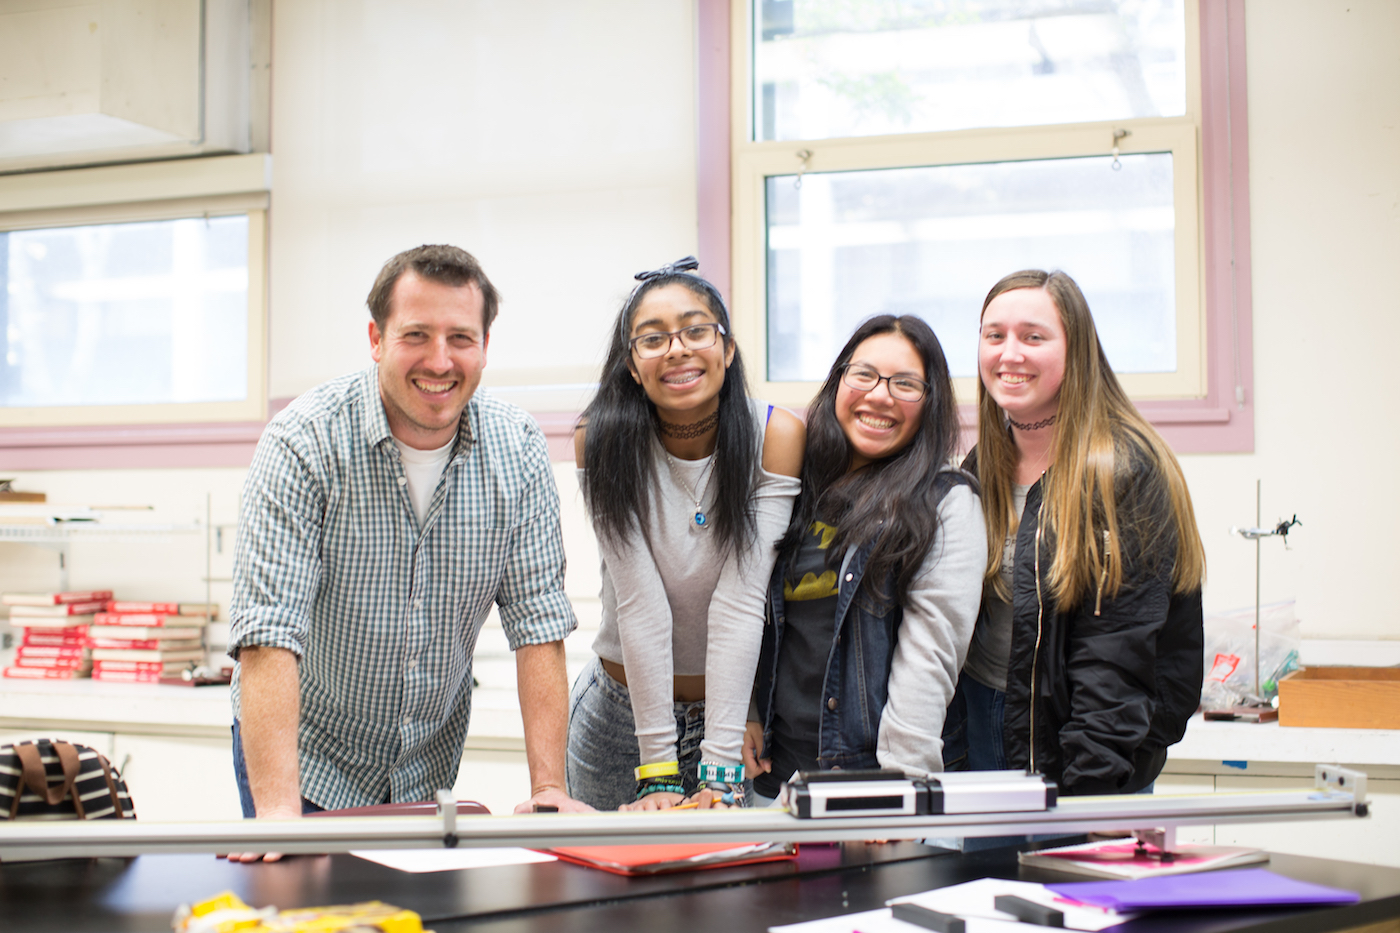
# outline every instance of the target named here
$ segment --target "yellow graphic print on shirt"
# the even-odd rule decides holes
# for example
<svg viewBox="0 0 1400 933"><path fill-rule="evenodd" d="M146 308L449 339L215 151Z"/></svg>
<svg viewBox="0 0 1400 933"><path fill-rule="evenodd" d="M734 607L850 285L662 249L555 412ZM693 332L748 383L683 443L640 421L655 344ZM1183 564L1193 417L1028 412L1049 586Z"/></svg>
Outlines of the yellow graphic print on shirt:
<svg viewBox="0 0 1400 933"><path fill-rule="evenodd" d="M811 572L806 572L795 586L790 580L784 582L784 596L787 601L806 601L822 599L838 595L837 574L835 570L827 569L819 575ZM815 520L810 529L811 535L820 537L819 549L823 551L828 549L837 532L836 527Z"/></svg>

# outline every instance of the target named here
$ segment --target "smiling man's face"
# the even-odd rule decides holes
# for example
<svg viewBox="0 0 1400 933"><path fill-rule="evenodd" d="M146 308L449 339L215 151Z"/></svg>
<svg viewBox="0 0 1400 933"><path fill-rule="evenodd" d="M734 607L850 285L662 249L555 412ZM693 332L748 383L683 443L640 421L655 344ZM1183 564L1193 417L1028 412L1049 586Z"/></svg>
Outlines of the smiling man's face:
<svg viewBox="0 0 1400 933"><path fill-rule="evenodd" d="M399 440L415 449L437 449L454 439L461 414L478 385L485 365L489 335L483 328L484 298L476 283L454 287L420 277L410 269L395 284L390 304L390 313L382 330L372 320L369 329L373 360L377 361L380 393L392 434Z"/></svg>

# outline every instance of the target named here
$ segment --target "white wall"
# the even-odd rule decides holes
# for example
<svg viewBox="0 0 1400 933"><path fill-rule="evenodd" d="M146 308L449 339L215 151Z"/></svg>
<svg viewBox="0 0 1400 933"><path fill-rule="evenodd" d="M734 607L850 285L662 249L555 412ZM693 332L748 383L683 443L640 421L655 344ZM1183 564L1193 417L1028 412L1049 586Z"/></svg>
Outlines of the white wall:
<svg viewBox="0 0 1400 933"><path fill-rule="evenodd" d="M1390 280L1400 258L1400 61L1393 40L1400 32L1400 5L1390 0L1255 0L1246 6L1256 421L1256 452L1246 456L1192 456L1183 458L1210 560L1207 609L1252 605L1254 546L1228 534L1230 525L1254 524L1254 480L1262 478L1264 522L1297 514L1302 522L1286 551L1277 539L1263 541L1263 596L1266 601L1296 596L1306 637L1400 639L1400 604L1394 599L1396 566L1400 561L1400 501L1391 493L1400 446L1400 428L1387 411L1390 362L1386 350L1400 312L1400 294Z"/></svg>
<svg viewBox="0 0 1400 933"><path fill-rule="evenodd" d="M548 0L514 4L449 0L309 0L275 5L272 149L275 159L271 244L271 395L289 396L367 362L365 297L382 262L401 250L426 242L454 242L476 255L503 296L502 314L493 331L486 385L592 382L602 356L604 327L627 294L633 273L696 251L694 40L693 12L689 0L610 0L606 4ZM576 394L520 399L538 410L581 408Z"/></svg>
<svg viewBox="0 0 1400 933"><path fill-rule="evenodd" d="M356 2L276 4L273 148L276 162L271 269L272 395L286 397L367 362L363 298L381 262L400 248L435 239L455 242L477 253L507 299L492 342L488 381L527 383L589 370L633 272L695 249L693 22L686 0L513 4ZM1400 296L1382 277L1400 258L1400 68L1391 40L1400 31L1400 5L1390 0L1268 0L1247 5L1257 436L1255 454L1183 457L1210 558L1209 609L1252 604L1254 547L1227 532L1231 525L1253 523L1255 478L1263 478L1265 521L1297 513L1303 522L1287 552L1277 540L1264 541L1264 599L1297 598L1307 636L1400 639L1392 573L1400 558L1400 505L1388 489L1400 448L1400 432L1385 407L1390 363L1385 352ZM20 487L49 491L54 501L148 503L170 522L202 515L205 491L214 493L216 520L234 513L241 470L95 471L22 473ZM124 579L132 597L195 594L182 557L131 549L74 562L74 585ZM596 565L567 468L560 469L570 521L570 592L582 598L596 593ZM48 555L0 544L0 589L49 573ZM566 406L516 394L539 410Z"/></svg>

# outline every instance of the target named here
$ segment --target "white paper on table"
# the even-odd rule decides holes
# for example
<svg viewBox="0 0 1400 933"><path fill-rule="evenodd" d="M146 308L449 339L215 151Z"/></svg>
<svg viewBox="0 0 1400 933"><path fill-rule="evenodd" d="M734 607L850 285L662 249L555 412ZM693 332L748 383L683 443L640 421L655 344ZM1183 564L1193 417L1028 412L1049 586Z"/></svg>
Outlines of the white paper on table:
<svg viewBox="0 0 1400 933"><path fill-rule="evenodd" d="M984 878L971 882L932 890L909 896L892 899L889 903L908 902L933 910L966 918L985 918L1000 921L1016 921L1012 915L996 910L993 905L996 895L1013 895L1063 912L1065 928L1084 931L1098 931L1131 919L1138 914L1056 902L1058 896L1040 884L991 878ZM969 921L967 933L972 933L974 927Z"/></svg>
<svg viewBox="0 0 1400 933"><path fill-rule="evenodd" d="M402 871L420 873L557 861L555 856L523 848L513 847L483 848L380 850L351 851L352 855Z"/></svg>
<svg viewBox="0 0 1400 933"><path fill-rule="evenodd" d="M922 927L894 919L889 908L873 910L793 924L769 927L770 933L913 933L917 931L928 932ZM1022 923L972 917L966 919L966 933L1026 933L1028 927Z"/></svg>

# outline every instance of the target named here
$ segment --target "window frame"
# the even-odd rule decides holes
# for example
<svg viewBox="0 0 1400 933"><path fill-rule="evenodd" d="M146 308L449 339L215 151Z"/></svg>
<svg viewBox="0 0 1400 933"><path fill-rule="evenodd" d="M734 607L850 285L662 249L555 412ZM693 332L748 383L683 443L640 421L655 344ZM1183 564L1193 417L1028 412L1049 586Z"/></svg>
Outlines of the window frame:
<svg viewBox="0 0 1400 933"><path fill-rule="evenodd" d="M110 444L165 442L228 443L236 434L241 441L253 423L259 426L268 418L267 281L271 159L265 153L0 176L0 230L7 231L115 223L238 215L249 218L247 398L240 401L98 406L0 407L0 450L5 460L23 463L31 459L13 448L88 448Z"/></svg>
<svg viewBox="0 0 1400 933"><path fill-rule="evenodd" d="M1162 151L1163 134L1190 132L1194 158L1174 158L1176 171L1192 170L1190 185L1177 184L1178 361L1193 349L1194 364L1177 386L1164 393L1147 374L1126 374L1124 380L1140 409L1179 452L1245 452L1253 450L1252 313L1250 302L1247 113L1243 0L1187 0L1187 114L1182 117L1040 127L814 141L750 142L749 3L744 0L698 0L700 154L699 187L701 260L707 273L729 292L737 338L766 374L766 315L763 288L764 250L761 179L774 158L787 158L787 175L796 167L795 150L811 149L807 171L876 166L855 162L854 153L869 157L888 145L884 168L902 144L924 158L931 151L938 165L962 162L985 150L989 139L1013 134L1030 140L1028 151L1065 155L1106 155L1114 126L1133 131L1120 145L1121 152ZM776 383L755 378L755 392L781 404L802 405L815 393L816 383ZM970 378L959 391L964 429L975 425ZM719 212L705 207L722 194L730 201L723 232L716 229ZM722 135L728 144L724 167L717 166L713 137Z"/></svg>

